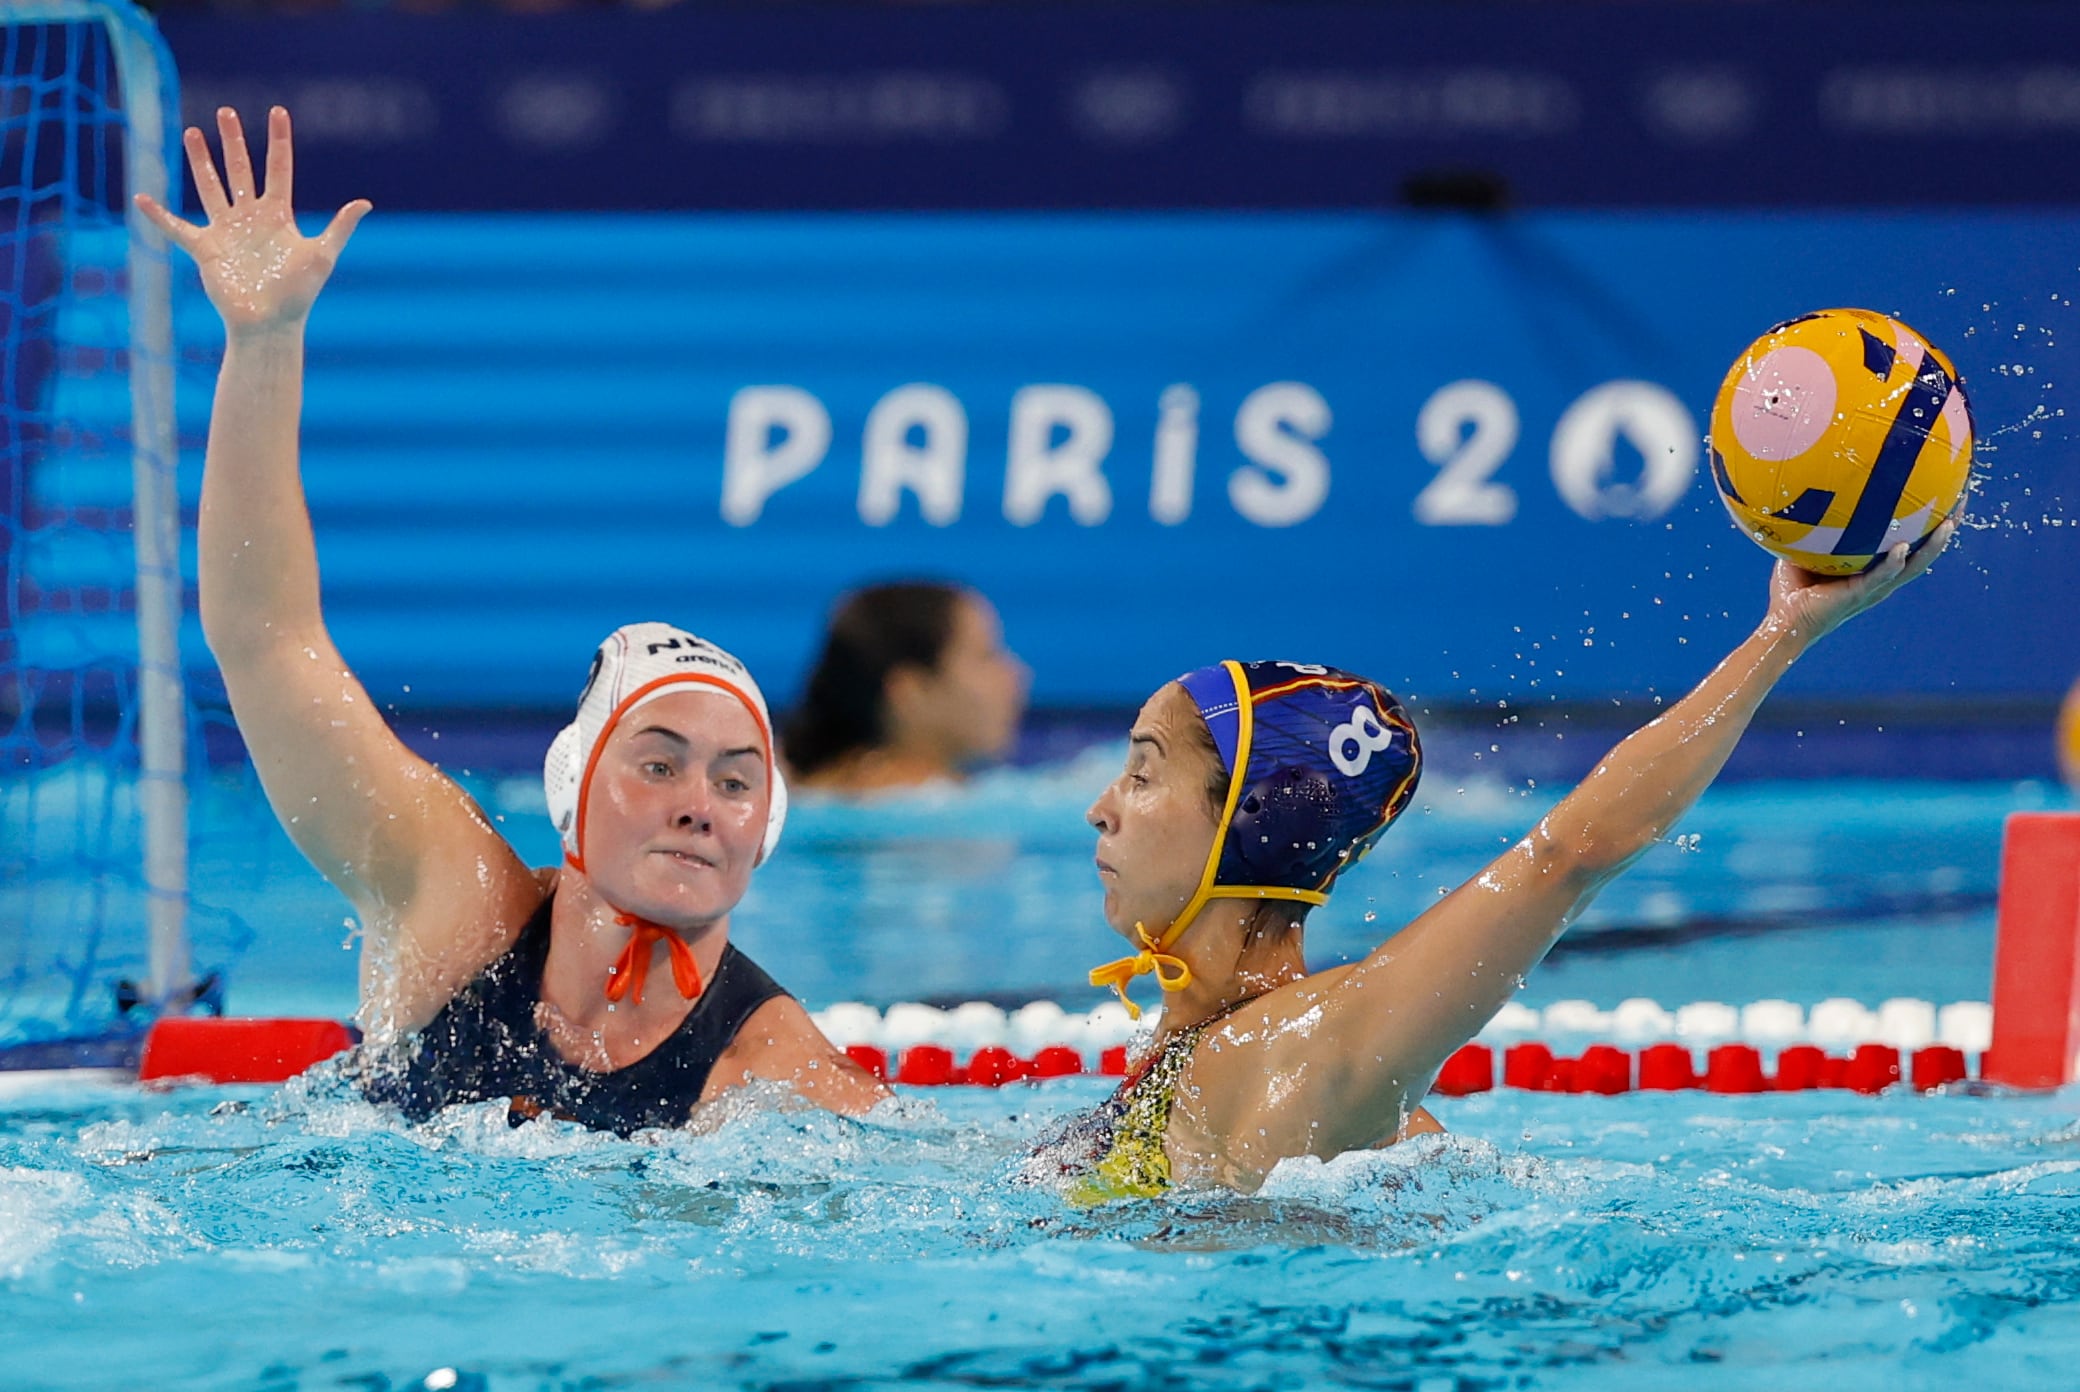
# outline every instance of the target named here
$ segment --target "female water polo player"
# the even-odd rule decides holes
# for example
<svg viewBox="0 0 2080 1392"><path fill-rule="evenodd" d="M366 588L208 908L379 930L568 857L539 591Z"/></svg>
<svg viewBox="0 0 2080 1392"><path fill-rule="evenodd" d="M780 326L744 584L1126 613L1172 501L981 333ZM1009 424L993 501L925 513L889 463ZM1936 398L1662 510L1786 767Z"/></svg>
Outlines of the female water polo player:
<svg viewBox="0 0 2080 1392"><path fill-rule="evenodd" d="M1813 642L1927 568L1955 530L1950 522L1911 560L1904 542L1863 576L1825 580L1778 562L1763 623L1697 689L1616 748L1523 839L1361 961L1309 976L1302 963L1302 920L1407 805L1421 770L1416 730L1399 701L1371 681L1319 665L1230 662L1193 672L1155 692L1135 720L1125 770L1090 809L1107 921L1137 952L1091 974L1120 991L1138 974L1155 972L1165 993L1160 1032L1110 1102L1041 1146L1035 1170L1065 1176L1079 1201L1157 1194L1174 1182L1252 1188L1285 1156L1331 1156L1437 1128L1418 1105L1443 1061L1483 1025L1600 889L1671 828L1717 774L1769 689Z"/></svg>
<svg viewBox="0 0 2080 1392"><path fill-rule="evenodd" d="M362 960L362 1021L374 1044L403 1043L402 1059L371 1056L364 1071L369 1090L421 1116L454 1102L510 1097L522 1113L544 1110L618 1132L684 1122L696 1104L753 1078L780 1080L833 1110L866 1111L885 1091L826 1042L800 1006L729 942L729 916L779 835L786 807L763 696L739 662L692 635L659 623L620 628L596 652L574 721L550 747L544 779L567 859L554 875L532 873L460 788L396 739L334 647L323 622L313 541L297 467L304 328L311 307L369 204L349 203L316 239L299 235L291 211L292 152L289 116L271 111L264 193L234 112L218 112L225 175L221 182L201 131L189 128L184 142L207 223L193 226L146 197L139 208L194 259L227 331L206 453L199 531L200 603L206 634L269 800L297 847L351 900L369 932Z"/></svg>
<svg viewBox="0 0 2080 1392"><path fill-rule="evenodd" d="M781 741L791 772L806 786L841 793L865 793L962 779L974 765L1003 757L1017 739L1030 673L1004 645L998 614L982 595L953 585L913 581L873 585L845 597L834 613L799 707L782 724Z"/></svg>

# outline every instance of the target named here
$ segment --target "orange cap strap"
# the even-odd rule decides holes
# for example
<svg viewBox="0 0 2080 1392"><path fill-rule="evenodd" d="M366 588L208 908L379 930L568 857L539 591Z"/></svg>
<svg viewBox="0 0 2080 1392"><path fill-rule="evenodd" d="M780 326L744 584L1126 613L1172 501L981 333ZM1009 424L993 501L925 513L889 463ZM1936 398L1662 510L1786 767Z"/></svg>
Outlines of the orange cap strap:
<svg viewBox="0 0 2080 1392"><path fill-rule="evenodd" d="M628 942L608 974L605 991L608 1001L618 1003L627 995L633 1004L640 1004L654 947L660 940L667 946L675 985L683 998L690 1001L701 995L703 985L692 949L673 929L624 913L616 917L615 924L633 928Z"/></svg>
<svg viewBox="0 0 2080 1392"><path fill-rule="evenodd" d="M1138 1020L1143 1012L1127 993L1126 986L1139 975L1153 972L1165 991L1183 990L1192 980L1191 969L1182 959L1164 952L1142 923L1136 923L1136 932L1144 945L1143 952L1094 968L1088 975L1093 986L1108 987L1114 990L1125 1007L1131 1019Z"/></svg>

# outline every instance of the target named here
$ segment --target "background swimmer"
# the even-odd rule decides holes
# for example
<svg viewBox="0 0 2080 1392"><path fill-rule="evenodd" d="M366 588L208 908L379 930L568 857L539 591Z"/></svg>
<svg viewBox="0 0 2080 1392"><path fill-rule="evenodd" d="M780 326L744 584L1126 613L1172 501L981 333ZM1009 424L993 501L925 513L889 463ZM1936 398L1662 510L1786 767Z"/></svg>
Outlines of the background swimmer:
<svg viewBox="0 0 2080 1392"><path fill-rule="evenodd" d="M378 1044L426 1029L394 1095L418 1112L452 1101L526 1093L535 1106L615 1129L682 1121L695 1103L754 1078L780 1079L826 1107L861 1112L886 1093L818 1034L802 1007L728 944L729 917L775 838L785 809L763 699L740 663L691 635L656 624L620 629L596 655L576 721L552 750L546 778L569 856L564 868L537 878L463 791L397 740L333 645L321 615L316 557L297 464L305 320L369 203L348 203L318 238L300 236L293 218L291 129L286 111L271 111L265 189L260 190L236 113L218 112L225 173L221 181L199 129L184 140L207 225L193 226L144 197L140 209L194 259L227 331L207 447L199 530L200 602L206 634L272 808L300 850L351 900L370 932L362 960L362 1024ZM643 988L654 963L677 989Z"/></svg>
<svg viewBox="0 0 2080 1392"><path fill-rule="evenodd" d="M1349 860L1364 853L1412 792L1421 757L1398 703L1372 684L1330 668L1286 663L1230 664L1193 673L1156 691L1135 720L1125 770L1089 810L1107 920L1138 952L1092 974L1115 987L1153 971L1164 986L1164 1017L1151 1049L1111 1103L1041 1151L1075 1176L1072 1195L1088 1200L1157 1193L1174 1182L1254 1188L1280 1159L1382 1145L1434 1126L1418 1104L1443 1061L1485 1023L1601 888L1672 828L1718 773L1770 688L1816 640L1925 570L1956 530L1953 521L1911 560L1902 542L1867 574L1828 581L1778 562L1762 624L1689 695L1619 745L1521 841L1361 961L1309 976L1303 964L1302 922Z"/></svg>
<svg viewBox="0 0 2080 1392"><path fill-rule="evenodd" d="M899 582L871 586L847 596L835 610L799 705L784 724L781 741L790 768L806 786L854 794L963 778L978 764L1002 758L1017 740L1031 673L1004 645L999 617L985 597L971 590L933 582Z"/></svg>

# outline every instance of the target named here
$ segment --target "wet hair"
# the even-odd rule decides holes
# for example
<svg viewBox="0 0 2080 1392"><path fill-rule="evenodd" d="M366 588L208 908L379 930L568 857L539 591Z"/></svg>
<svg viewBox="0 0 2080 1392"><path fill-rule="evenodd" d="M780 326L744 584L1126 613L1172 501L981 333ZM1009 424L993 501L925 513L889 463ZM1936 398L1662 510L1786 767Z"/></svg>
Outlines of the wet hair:
<svg viewBox="0 0 2080 1392"><path fill-rule="evenodd" d="M879 747L887 740L886 682L893 670L906 665L936 671L951 639L958 609L966 592L959 586L938 582L909 581L873 585L845 596L831 617L821 652L809 676L800 702L783 723L780 734L785 757L797 772L808 777L857 751Z"/></svg>

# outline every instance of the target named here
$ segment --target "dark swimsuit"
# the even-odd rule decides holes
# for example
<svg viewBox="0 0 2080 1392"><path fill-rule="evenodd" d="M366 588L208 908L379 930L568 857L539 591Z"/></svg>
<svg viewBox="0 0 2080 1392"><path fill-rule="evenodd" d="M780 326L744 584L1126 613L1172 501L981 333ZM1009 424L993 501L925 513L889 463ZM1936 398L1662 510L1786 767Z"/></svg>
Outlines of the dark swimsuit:
<svg viewBox="0 0 2080 1392"><path fill-rule="evenodd" d="M372 1101L396 1105L414 1120L424 1120L445 1107L495 1098L512 1098L515 1121L545 1112L597 1129L627 1135L641 1128L681 1126L700 1098L714 1064L753 1011L785 990L734 945L727 946L712 979L677 1029L651 1052L623 1068L601 1073L565 1061L537 1023L536 1012L549 947L552 898L544 901L511 948L452 998L404 1048L402 1059L362 1061L362 1088Z"/></svg>

